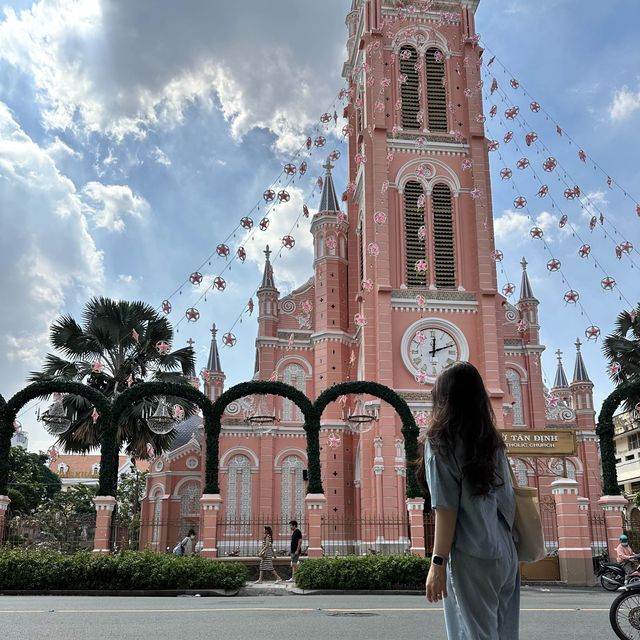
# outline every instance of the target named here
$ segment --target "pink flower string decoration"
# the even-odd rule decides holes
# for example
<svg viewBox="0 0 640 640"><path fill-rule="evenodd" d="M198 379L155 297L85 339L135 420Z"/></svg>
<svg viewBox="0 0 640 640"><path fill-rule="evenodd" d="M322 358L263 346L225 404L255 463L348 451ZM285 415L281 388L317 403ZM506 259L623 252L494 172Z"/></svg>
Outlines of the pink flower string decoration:
<svg viewBox="0 0 640 640"><path fill-rule="evenodd" d="M169 351L169 344L166 342L161 340L161 341L156 342L155 347L158 352L159 353L163 355L167 354Z"/></svg>
<svg viewBox="0 0 640 640"><path fill-rule="evenodd" d="M385 224L387 220L387 216L385 212L381 211L376 211L374 214L374 222L377 224Z"/></svg>
<svg viewBox="0 0 640 640"><path fill-rule="evenodd" d="M422 331L418 331L415 335L416 340L419 344L423 344L427 339L426 335Z"/></svg>
<svg viewBox="0 0 640 640"><path fill-rule="evenodd" d="M346 221L346 213L345 213L341 211L337 215L337 222L340 224Z"/></svg>
<svg viewBox="0 0 640 640"><path fill-rule="evenodd" d="M615 376L619 374L621 370L621 365L617 362L613 362L615 363L611 363L608 367L608 370L610 374Z"/></svg>
<svg viewBox="0 0 640 640"><path fill-rule="evenodd" d="M103 363L99 360L98 360L92 364L92 371L96 373L101 373L104 367Z"/></svg>
<svg viewBox="0 0 640 640"><path fill-rule="evenodd" d="M463 140L464 136L461 130L455 130L453 136L454 134L454 138L457 142L461 142Z"/></svg>
<svg viewBox="0 0 640 640"><path fill-rule="evenodd" d="M378 100L375 104L375 110L380 112L384 111L384 104L382 101Z"/></svg>
<svg viewBox="0 0 640 640"><path fill-rule="evenodd" d="M427 300L423 295L419 294L416 298L416 303L419 308L424 308L427 304Z"/></svg>
<svg viewBox="0 0 640 640"><path fill-rule="evenodd" d="M398 125L394 125L392 128L392 137L396 138L398 134L401 130L401 129Z"/></svg>
<svg viewBox="0 0 640 640"><path fill-rule="evenodd" d="M418 138L417 139L416 141L419 146L424 146L426 143L426 139L422 136Z"/></svg>
<svg viewBox="0 0 640 640"><path fill-rule="evenodd" d="M362 287L363 291L368 292L372 291L373 289L373 281L370 279L366 279L362 281Z"/></svg>
<svg viewBox="0 0 640 640"><path fill-rule="evenodd" d="M486 122L486 117L482 114L477 114L475 119L477 123L482 124Z"/></svg>
<svg viewBox="0 0 640 640"><path fill-rule="evenodd" d="M424 119L424 112L423 110L419 110L416 114L416 121L419 123L423 123Z"/></svg>
<svg viewBox="0 0 640 640"><path fill-rule="evenodd" d="M96 408L94 407L92 412L91 415L91 419L93 424L96 424L100 416L100 415Z"/></svg>
<svg viewBox="0 0 640 640"><path fill-rule="evenodd" d="M473 160L469 158L462 160L462 165L461 165L463 170L471 170L473 167Z"/></svg>
<svg viewBox="0 0 640 640"><path fill-rule="evenodd" d="M380 251L379 246L376 242L372 242L368 244L367 249L368 254L374 257L378 256Z"/></svg>
<svg viewBox="0 0 640 640"><path fill-rule="evenodd" d="M178 420L182 420L184 418L185 412L183 407L177 404L173 406L173 415L174 419Z"/></svg>
<svg viewBox="0 0 640 640"><path fill-rule="evenodd" d="M443 54L438 50L436 50L436 51L434 54L434 58L435 62L439 63L443 62L444 58Z"/></svg>
<svg viewBox="0 0 640 640"><path fill-rule="evenodd" d="M273 372L269 379L270 382L277 382L278 380L278 374L277 372Z"/></svg>
<svg viewBox="0 0 640 640"><path fill-rule="evenodd" d="M481 89L483 87L484 83L485 82L481 79L477 81L476 86L477 89Z"/></svg>
<svg viewBox="0 0 640 640"><path fill-rule="evenodd" d="M517 331L521 333L523 333L527 331L528 325L526 320L522 319L518 321L517 326Z"/></svg>
<svg viewBox="0 0 640 640"><path fill-rule="evenodd" d="M382 88L386 88L390 87L391 83L391 81L390 79L385 77L386 78L382 78L381 82L381 86Z"/></svg>
<svg viewBox="0 0 640 640"><path fill-rule="evenodd" d="M417 234L419 240L424 241L426 238L427 233L426 226L422 225L418 230Z"/></svg>
<svg viewBox="0 0 640 640"><path fill-rule="evenodd" d="M481 196L481 192L479 188L478 187L474 187L470 192L471 198L475 200L479 199Z"/></svg>
<svg viewBox="0 0 640 640"><path fill-rule="evenodd" d="M293 347L294 339L294 335L292 332L289 336L286 349L290 351Z"/></svg>
<svg viewBox="0 0 640 640"><path fill-rule="evenodd" d="M389 182L388 180L384 180L381 187L381 193L386 193L389 187Z"/></svg>
<svg viewBox="0 0 640 640"><path fill-rule="evenodd" d="M464 93L465 97L469 98L473 96L473 92L471 89L467 88L464 91Z"/></svg>
<svg viewBox="0 0 640 640"><path fill-rule="evenodd" d="M347 192L350 194L354 193L356 186L356 185L355 181L351 181L347 186Z"/></svg>
<svg viewBox="0 0 640 640"><path fill-rule="evenodd" d="M302 310L305 314L309 314L312 310L313 306L312 302L308 300L304 300L306 301L303 301L301 306Z"/></svg>
<svg viewBox="0 0 640 640"><path fill-rule="evenodd" d="M456 105L452 102L448 102L448 109L449 113L455 113L457 109Z"/></svg>
<svg viewBox="0 0 640 640"><path fill-rule="evenodd" d="M417 199L416 204L417 208L421 209L424 208L426 200L425 194L420 194Z"/></svg>
<svg viewBox="0 0 640 640"><path fill-rule="evenodd" d="M402 100L399 98L398 98L395 103L394 109L397 111L401 110L402 106Z"/></svg>
<svg viewBox="0 0 640 640"><path fill-rule="evenodd" d="M356 164L359 165L366 164L367 160L367 158L365 154L356 154L354 159Z"/></svg>
<svg viewBox="0 0 640 640"><path fill-rule="evenodd" d="M400 56L401 60L407 60L411 58L411 51L407 49L400 51Z"/></svg>
<svg viewBox="0 0 640 640"><path fill-rule="evenodd" d="M366 326L367 322L366 318L363 314L359 313L356 313L354 317L354 321L357 326L362 327Z"/></svg>
<svg viewBox="0 0 640 640"><path fill-rule="evenodd" d="M416 372L415 379L419 384L425 384L427 381L427 377L425 373L421 371L417 373Z"/></svg>
<svg viewBox="0 0 640 640"><path fill-rule="evenodd" d="M424 412L418 412L415 417L416 425L419 427L423 427L427 425L428 423L428 417L426 413Z"/></svg>
<svg viewBox="0 0 640 640"><path fill-rule="evenodd" d="M388 152L387 153L386 158L387 162L392 162L394 158L394 153L390 151Z"/></svg>
<svg viewBox="0 0 640 640"><path fill-rule="evenodd" d="M426 272L428 267L427 262L424 260L417 260L415 264L415 269L417 272L422 273Z"/></svg>
<svg viewBox="0 0 640 640"><path fill-rule="evenodd" d="M407 74L402 73L398 75L398 80L400 84L404 84L407 82L408 78Z"/></svg>
<svg viewBox="0 0 640 640"><path fill-rule="evenodd" d="M500 262L502 261L504 256L503 252L497 249L493 251L492 250L491 257L495 262Z"/></svg>
<svg viewBox="0 0 640 640"><path fill-rule="evenodd" d="M327 247L330 251L335 249L337 245L337 241L335 237L331 236L327 238L325 243Z"/></svg>

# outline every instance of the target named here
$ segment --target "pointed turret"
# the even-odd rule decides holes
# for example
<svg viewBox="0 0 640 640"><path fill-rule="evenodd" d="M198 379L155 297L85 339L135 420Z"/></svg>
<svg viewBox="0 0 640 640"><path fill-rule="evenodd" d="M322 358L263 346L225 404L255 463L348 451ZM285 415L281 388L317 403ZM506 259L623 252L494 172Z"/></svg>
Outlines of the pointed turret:
<svg viewBox="0 0 640 640"><path fill-rule="evenodd" d="M336 193L331 170L334 168L329 159L327 161L323 166L325 169L323 188L320 201L319 212L340 212L340 205Z"/></svg>
<svg viewBox="0 0 640 640"><path fill-rule="evenodd" d="M562 351L557 349L556 354L558 362L553 386L553 390L558 389L563 389L568 388L569 384L563 367L562 358Z"/></svg>
<svg viewBox="0 0 640 640"><path fill-rule="evenodd" d="M521 281L520 300L537 300L533 294L531 286L526 269L528 264L525 258L523 256L521 263L522 269L523 269Z"/></svg>
<svg viewBox="0 0 640 640"><path fill-rule="evenodd" d="M265 256L265 263L262 281L260 289L275 289L273 274L273 269L270 260L271 251L268 244L264 252Z"/></svg>
<svg viewBox="0 0 640 640"><path fill-rule="evenodd" d="M573 377L572 383L590 382L590 381L583 358L581 352L581 343L578 338L575 343L576 349L576 356Z"/></svg>
<svg viewBox="0 0 640 640"><path fill-rule="evenodd" d="M216 337L217 333L215 322L210 330L212 335L207 366L201 373L204 380L204 392L210 400L215 401L224 391L224 383L226 376L222 370Z"/></svg>

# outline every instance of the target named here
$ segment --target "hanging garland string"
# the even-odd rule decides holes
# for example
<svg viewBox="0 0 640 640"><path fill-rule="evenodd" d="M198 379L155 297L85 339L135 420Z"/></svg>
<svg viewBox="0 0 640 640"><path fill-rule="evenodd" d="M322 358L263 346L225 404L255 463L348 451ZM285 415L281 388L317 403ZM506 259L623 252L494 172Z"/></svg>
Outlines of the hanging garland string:
<svg viewBox="0 0 640 640"><path fill-rule="evenodd" d="M603 402L597 423L596 432L599 437L601 456L603 480L603 490L605 495L620 495L620 490L617 477L615 445L614 440L614 426L613 417L615 412L621 403L628 398L640 395L640 381L634 381L620 384Z"/></svg>

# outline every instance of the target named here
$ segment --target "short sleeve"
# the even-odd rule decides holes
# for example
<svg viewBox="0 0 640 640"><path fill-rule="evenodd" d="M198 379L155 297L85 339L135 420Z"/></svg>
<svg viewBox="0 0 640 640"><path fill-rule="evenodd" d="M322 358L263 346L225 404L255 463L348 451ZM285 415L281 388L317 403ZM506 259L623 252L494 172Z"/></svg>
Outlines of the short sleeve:
<svg viewBox="0 0 640 640"><path fill-rule="evenodd" d="M427 445L425 453L425 467L427 483L430 491L432 508L436 509L441 508L453 511L458 511L460 502L461 484L461 476L455 463L446 457L437 454Z"/></svg>

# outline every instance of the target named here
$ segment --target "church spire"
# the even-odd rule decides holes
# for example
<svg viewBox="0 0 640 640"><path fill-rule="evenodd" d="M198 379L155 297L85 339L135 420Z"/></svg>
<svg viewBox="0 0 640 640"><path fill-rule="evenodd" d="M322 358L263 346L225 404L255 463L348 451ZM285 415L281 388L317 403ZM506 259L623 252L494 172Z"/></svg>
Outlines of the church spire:
<svg viewBox="0 0 640 640"><path fill-rule="evenodd" d="M572 383L581 382L590 382L590 381L583 358L581 352L581 343L578 338L575 343L576 349L576 356Z"/></svg>
<svg viewBox="0 0 640 640"><path fill-rule="evenodd" d="M565 388L569 387L567 378L563 367L562 360L562 351L558 349L556 352L558 362L553 387L554 389L559 388Z"/></svg>
<svg viewBox="0 0 640 640"><path fill-rule="evenodd" d="M213 323L211 330L212 337L211 342L207 366L206 369L211 373L218 373L222 372L219 353L217 345L216 335L217 333L216 323Z"/></svg>
<svg viewBox="0 0 640 640"><path fill-rule="evenodd" d="M336 213L340 212L340 206L337 198L331 171L334 167L328 158L326 162L323 166L325 169L325 173L322 193L319 208L319 212L332 212Z"/></svg>
<svg viewBox="0 0 640 640"><path fill-rule="evenodd" d="M524 256L521 262L522 270L523 268L521 283L520 300L535 300L535 296L533 294L531 286L526 269L528 264Z"/></svg>
<svg viewBox="0 0 640 640"><path fill-rule="evenodd" d="M272 266L270 262L270 256L272 252L269 248L267 244L264 252L265 256L265 264L263 276L261 285L260 289L275 289L273 274L273 270Z"/></svg>

